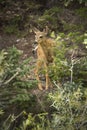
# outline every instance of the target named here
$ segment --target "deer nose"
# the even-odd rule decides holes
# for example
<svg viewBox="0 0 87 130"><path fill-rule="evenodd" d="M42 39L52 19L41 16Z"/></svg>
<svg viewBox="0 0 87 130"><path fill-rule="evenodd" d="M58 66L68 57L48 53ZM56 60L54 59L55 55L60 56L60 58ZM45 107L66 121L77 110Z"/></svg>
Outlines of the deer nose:
<svg viewBox="0 0 87 130"><path fill-rule="evenodd" d="M38 44L36 40L34 43L34 44Z"/></svg>

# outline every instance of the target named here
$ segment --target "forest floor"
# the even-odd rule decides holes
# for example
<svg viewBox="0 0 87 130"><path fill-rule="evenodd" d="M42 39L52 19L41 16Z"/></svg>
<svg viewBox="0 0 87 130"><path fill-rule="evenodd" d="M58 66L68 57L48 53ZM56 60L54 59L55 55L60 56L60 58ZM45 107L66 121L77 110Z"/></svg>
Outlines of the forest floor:
<svg viewBox="0 0 87 130"><path fill-rule="evenodd" d="M34 41L34 35L31 34L25 38L17 38L17 36L12 34L13 35L11 35L0 33L0 50L4 49L8 50L6 49L13 46L15 46L19 49L23 51L23 57L22 58L24 59L28 57L33 56L32 51L33 48L32 45Z"/></svg>

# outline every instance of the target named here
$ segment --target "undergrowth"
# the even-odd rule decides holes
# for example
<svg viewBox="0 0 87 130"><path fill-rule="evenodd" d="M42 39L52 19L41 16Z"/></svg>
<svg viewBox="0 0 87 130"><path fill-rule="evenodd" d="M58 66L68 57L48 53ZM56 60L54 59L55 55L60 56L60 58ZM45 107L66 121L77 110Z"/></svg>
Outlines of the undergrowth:
<svg viewBox="0 0 87 130"><path fill-rule="evenodd" d="M86 70L87 72L87 58L84 51L84 55L83 56L83 51L80 51L80 46L78 45L82 44L84 49L86 49L86 34L83 35L79 33L70 33L66 35L64 33L59 33L56 37L55 39L56 43L56 47L54 49L55 57L53 66L49 66L49 73L55 89L45 92L44 96L37 95L39 94L37 93L32 93L32 89L34 89L37 85L37 81L35 80L30 80L32 73L33 68L30 63L32 59L26 59L22 62L21 59L22 51L18 50L14 45L13 47L8 49L8 51L4 50L3 49L0 53L0 93L1 91L0 98L0 126L1 130L7 130L7 128L10 130L12 129L17 130L45 130L43 129L49 130L53 129L58 130L64 129L73 130L86 129L87 115L86 117L87 111L87 78L86 80L87 75ZM55 33L53 31L50 36L55 37ZM78 49L80 52L80 57L78 57ZM37 112L34 111L36 110Z"/></svg>

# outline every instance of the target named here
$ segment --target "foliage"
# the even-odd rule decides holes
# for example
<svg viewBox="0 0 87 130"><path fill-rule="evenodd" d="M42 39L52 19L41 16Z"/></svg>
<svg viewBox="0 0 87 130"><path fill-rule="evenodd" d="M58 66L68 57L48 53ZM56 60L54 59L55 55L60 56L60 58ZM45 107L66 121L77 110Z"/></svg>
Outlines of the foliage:
<svg viewBox="0 0 87 130"><path fill-rule="evenodd" d="M75 2L72 0L55 1L45 1L45 5L48 6L49 6L50 3L58 3L56 4L52 4L52 6L51 8L47 8L43 6L44 2L40 1L29 1L27 0L23 2L11 1L13 0L7 1L3 1L1 0L2 8L3 8L2 11L6 13L5 16L6 18L4 19L2 15L1 23L3 23L2 25L4 24L4 26L2 26L3 30L5 33L12 34L20 35L22 29L22 33L25 33L24 29L25 31L26 29L26 34L24 35L27 35L31 29L30 30L31 25L33 26L37 26L41 28L42 28L47 25L51 28L50 29L58 31L56 32L61 31L59 30L64 29L64 31L68 30L68 28L73 31L78 29L84 30L84 26L86 26L86 7L77 9L74 9L76 10L71 12L75 15L75 13L79 16L81 17L79 23L79 25L71 22L70 23L63 19L68 18L67 15L64 16L64 18L62 18L63 13L66 9L61 8L60 4L61 5L64 7L65 6L63 5L68 6L70 2L71 3ZM85 21L85 25L83 26L80 21L82 21L84 17ZM82 3L86 2L82 0L81 1L77 0L81 3ZM70 16L69 18L67 19L70 19ZM14 6L14 10L13 8ZM53 6L54 5L56 6ZM39 14L41 15L38 15ZM72 19L71 20L72 22Z"/></svg>
<svg viewBox="0 0 87 130"><path fill-rule="evenodd" d="M18 34L19 32L17 31L19 31L17 27L14 25L8 25L10 26L5 26L4 28L4 32L10 34Z"/></svg>
<svg viewBox="0 0 87 130"><path fill-rule="evenodd" d="M4 114L4 111L2 110L0 110L0 116Z"/></svg>
<svg viewBox="0 0 87 130"><path fill-rule="evenodd" d="M3 49L0 53L0 84L2 82L1 79L4 73L5 69L8 65L5 60L5 58L7 54L7 51L6 53Z"/></svg>
<svg viewBox="0 0 87 130"><path fill-rule="evenodd" d="M21 62L21 58L22 52L19 50L14 46L7 51L3 50L0 53L0 69L1 67L0 74L0 86L1 84L0 93L1 91L0 98L0 113L1 111L0 118L0 126L1 130L6 130L7 127L10 130L12 129L17 130L28 130L26 129L35 130L45 130L43 129L49 130L53 129L58 130L67 128L72 130L81 128L82 129L86 129L86 122L87 118L86 115L85 117L87 108L86 109L87 103L86 105L87 99L87 88L86 90L87 81L86 76L87 78L87 58L85 54L85 52L83 56L78 57L77 53L76 55L77 49L82 56L83 52L84 51L79 51L80 49L80 44L82 48L82 44L86 50L86 32L85 35L80 33L81 32L70 32L66 34L62 33L60 33L56 34L56 39L55 37L55 33L53 32L52 31L51 35L56 41L56 46L54 49L55 56L54 60L55 64L54 63L52 67L48 66L50 67L50 75L54 84L54 90L52 90L52 93L48 94L49 92L44 95L45 99L43 102L43 107L50 108L51 109L51 113L43 110L41 107L41 103L40 102L36 103L36 96L31 93L31 89L35 86L37 82L35 81L29 80L29 78L32 72L32 68L30 63L32 59L26 59L22 61ZM50 104L52 101L52 106L47 105L48 101L47 97L49 94ZM36 106L38 106L39 112L37 115L35 112ZM11 112L7 111L11 108ZM32 115L29 111L33 111Z"/></svg>
<svg viewBox="0 0 87 130"><path fill-rule="evenodd" d="M72 83L66 82L68 83L63 84L63 86L59 87L57 84L57 90L56 90L52 93L49 94L49 99L53 101L52 107L56 108L55 109L55 111L53 115L52 126L53 129L57 130L66 129L71 130L86 129L87 125L85 124L87 120L87 115L86 117L87 109L87 88L83 88L81 84L75 84L74 82Z"/></svg>
<svg viewBox="0 0 87 130"><path fill-rule="evenodd" d="M54 85L57 89L50 93L49 96L50 99L53 103L51 107L55 108L55 110L53 111L51 123L52 124L51 128L57 130L66 129L71 130L86 129L87 125L86 126L87 116L86 117L87 109L87 67L87 58L86 53L84 53L80 50L80 46L82 45L86 38L86 34L84 37L84 34L80 34L79 32L71 32L66 35L63 33L58 34L56 38L56 41L57 45L55 49L55 54L56 52L55 59L55 66L54 64L52 69L51 67L52 73L52 77ZM78 52L76 55L76 50L79 50L79 53L80 57L78 57ZM54 33L52 33L53 38L54 37Z"/></svg>
<svg viewBox="0 0 87 130"><path fill-rule="evenodd" d="M85 44L86 49L87 47L87 33L84 34L85 36L83 44Z"/></svg>
<svg viewBox="0 0 87 130"><path fill-rule="evenodd" d="M85 16L86 11L87 13L87 8L85 6L84 8L80 8L75 10L76 14L77 14L81 17L85 19L87 19Z"/></svg>
<svg viewBox="0 0 87 130"><path fill-rule="evenodd" d="M0 130L4 130L11 129L13 124L14 124L14 122L18 120L18 118L22 117L20 118L22 118L22 123L21 121L18 127L15 126L14 129L17 130L28 130L26 129L33 130L44 130L44 129L46 130L50 129L48 130L52 129L50 127L50 123L48 117L48 113L42 113L33 115L33 113L26 113L26 111L22 111L19 115L15 116L13 113L13 115L9 115L7 119L5 120L3 124L3 128Z"/></svg>
<svg viewBox="0 0 87 130"><path fill-rule="evenodd" d="M53 130L51 129L58 130L75 130L82 129L86 130L87 124L87 77L87 58L86 53L87 49L87 35L85 31L86 29L86 23L87 19L86 14L87 10L85 7L69 11L67 7L63 9L59 7L62 6L66 6L73 5L74 0L64 0L60 2L56 0L50 1L60 5L60 6L55 6L50 8L49 4L50 2L46 0L46 4L41 1L37 1L43 3L49 7L48 9L35 2L26 1L20 2L0 0L1 6L2 4L1 10L7 13L6 18L5 25L2 21L3 28L5 33L12 34L19 34L21 29L25 33L25 37L29 33L30 25L39 26L37 27L44 28L47 24L51 30L58 32L56 34L52 31L51 35L56 41L56 46L54 49L55 57L53 66L49 66L50 71L49 72L51 78L54 85L54 87L51 92L51 90L40 92L41 96L38 93L39 90L36 91L37 95L34 95L35 91L33 90L37 84L37 80L30 80L32 73L33 66L31 66L31 59L29 58L21 61L22 52L14 46L6 51L6 50L0 51L0 129L5 130L9 129L10 130L14 129L15 130L28 130L26 129L33 130ZM78 0L79 3L87 4L85 0ZM16 9L21 10L17 12ZM65 15L64 17L64 11L66 11ZM26 33L25 27L28 31ZM12 9L14 5L14 10ZM79 19L77 20L77 16ZM73 21L76 20L76 22Z"/></svg>
<svg viewBox="0 0 87 130"><path fill-rule="evenodd" d="M30 129L35 130L45 130L43 129L48 130L49 129L50 130L50 123L48 117L48 113L43 113L34 115L34 116L30 113L29 112L28 117L27 119L23 121L23 125L20 127L21 129L22 130ZM38 122L37 123L37 121L38 121Z"/></svg>
<svg viewBox="0 0 87 130"><path fill-rule="evenodd" d="M30 61L30 57L29 59L25 59L24 62L23 60L21 64L20 57L22 53L23 52L17 49L17 48L13 46L13 48L9 48L8 53L7 51L7 56L4 58L6 59L4 59L7 64L7 67L5 69L5 73L3 75L3 79L5 75L4 84L11 86L9 85L11 84L12 86L12 83L14 87L18 86L22 87L23 86L24 87L24 82L23 85L22 85L22 81L25 82L27 79L27 77L25 76L30 75L30 71L31 67L28 66L30 65L28 65ZM25 85L26 87L26 88L30 86L31 85L30 81ZM9 79L13 78L12 79L12 80Z"/></svg>
<svg viewBox="0 0 87 130"><path fill-rule="evenodd" d="M3 31L6 33L10 34L14 34L18 35L19 33L19 24L20 24L22 19L21 15L17 14L15 17L13 14L12 18L10 15L11 18L8 19L8 23L3 27Z"/></svg>
<svg viewBox="0 0 87 130"><path fill-rule="evenodd" d="M56 39L56 47L54 48L55 58L54 59L54 63L51 69L51 73L52 79L56 81L63 80L63 77L67 77L69 73L69 70L67 60L65 57L66 50L67 50L65 46L65 42L63 41L62 41L61 37L65 35L62 34L59 34Z"/></svg>
<svg viewBox="0 0 87 130"><path fill-rule="evenodd" d="M74 0L64 0L64 5L67 6L72 2L74 2ZM80 3L78 4L86 3L86 0L76 0Z"/></svg>
<svg viewBox="0 0 87 130"><path fill-rule="evenodd" d="M33 65L32 67L29 66L30 60L30 58L25 60L21 62L20 57L22 54L22 52L15 47L13 45L13 47L8 49L8 51L4 51L2 50L0 54L0 69L1 67L0 74L0 104L1 114L3 109L4 110L4 114L0 117L0 125L4 123L1 122L3 122L2 117L4 118L5 114L6 114L6 110L10 109L12 107L12 109L16 109L14 110L15 114L17 112L17 108L15 108L15 104L18 108L19 106L20 111L25 108L28 108L28 104L30 104L32 106L34 106L35 98L35 96L34 96L29 92L31 88L33 88L36 84L36 80L31 80L27 77L30 76L31 71L29 71L33 69ZM6 118L8 115L7 113ZM32 103L33 100L33 104L30 103ZM10 114L9 115L10 117Z"/></svg>
<svg viewBox="0 0 87 130"><path fill-rule="evenodd" d="M58 84L54 84L56 85L56 89L49 93L48 98L52 103L51 107L53 111L52 110L50 114L46 112L44 113L35 114L31 113L26 113L26 111L21 112L18 116L10 115L9 116L5 122L4 125L5 127L8 123L9 130L10 129L13 123L19 119L17 118L21 117L22 121L19 124L17 128L17 126L13 127L18 130L28 130L26 129L35 130L49 130L53 129L58 130L64 129L73 130L83 129L85 130L87 126L86 124L87 120L87 88L85 88L81 85L83 84L75 84L74 82L70 83L71 82L66 82L60 87L59 88Z"/></svg>
<svg viewBox="0 0 87 130"><path fill-rule="evenodd" d="M86 79L87 75L86 69L87 71L87 61L86 52L87 51L82 51L82 48L79 48L83 46L83 47L83 50L85 50L85 45L84 47L83 45L83 41L84 41L86 37L78 32L71 32L66 35L63 33L59 33L56 38L56 46L54 50L55 53L54 62L53 66L49 69L51 70L50 72L50 76L51 76L53 81L57 81L58 82L60 81L62 83L66 81L71 81L71 83L74 79L75 82L84 82L85 85L87 81ZM51 35L53 35L52 33Z"/></svg>
<svg viewBox="0 0 87 130"><path fill-rule="evenodd" d="M49 25L52 30L53 26L54 24L55 26L54 27L57 28L59 20L58 18L58 14L63 10L59 7L55 6L50 9L45 10L42 16L38 18L38 24L43 27L44 26L48 25L48 27Z"/></svg>

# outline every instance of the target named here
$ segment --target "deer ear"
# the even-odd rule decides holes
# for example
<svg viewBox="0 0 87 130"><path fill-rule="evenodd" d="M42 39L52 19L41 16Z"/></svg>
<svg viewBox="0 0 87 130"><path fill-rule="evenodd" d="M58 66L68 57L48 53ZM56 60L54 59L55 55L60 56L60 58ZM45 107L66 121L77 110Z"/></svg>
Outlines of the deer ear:
<svg viewBox="0 0 87 130"><path fill-rule="evenodd" d="M35 27L32 29L35 34L38 32L41 32Z"/></svg>
<svg viewBox="0 0 87 130"><path fill-rule="evenodd" d="M44 30L43 28L43 32L47 35L49 31L49 29L47 25Z"/></svg>

